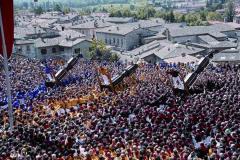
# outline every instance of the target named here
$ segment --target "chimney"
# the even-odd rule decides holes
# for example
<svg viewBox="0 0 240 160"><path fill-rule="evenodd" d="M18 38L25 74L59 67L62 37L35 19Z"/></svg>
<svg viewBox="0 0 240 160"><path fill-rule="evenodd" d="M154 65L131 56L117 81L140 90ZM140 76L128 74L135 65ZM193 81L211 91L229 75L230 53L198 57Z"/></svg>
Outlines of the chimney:
<svg viewBox="0 0 240 160"><path fill-rule="evenodd" d="M138 27L141 28L141 24L138 24Z"/></svg>
<svg viewBox="0 0 240 160"><path fill-rule="evenodd" d="M119 31L119 27L117 25L116 29Z"/></svg>
<svg viewBox="0 0 240 160"><path fill-rule="evenodd" d="M156 19L156 23L159 23L158 19L157 21Z"/></svg>
<svg viewBox="0 0 240 160"><path fill-rule="evenodd" d="M106 20L102 19L102 22L105 23L105 21Z"/></svg>
<svg viewBox="0 0 240 160"><path fill-rule="evenodd" d="M63 25L62 27L62 31L66 30L65 29Z"/></svg>
<svg viewBox="0 0 240 160"><path fill-rule="evenodd" d="M166 37L169 42L170 40L170 34L168 29L166 29Z"/></svg>
<svg viewBox="0 0 240 160"><path fill-rule="evenodd" d="M36 26L34 26L34 33L37 34Z"/></svg>

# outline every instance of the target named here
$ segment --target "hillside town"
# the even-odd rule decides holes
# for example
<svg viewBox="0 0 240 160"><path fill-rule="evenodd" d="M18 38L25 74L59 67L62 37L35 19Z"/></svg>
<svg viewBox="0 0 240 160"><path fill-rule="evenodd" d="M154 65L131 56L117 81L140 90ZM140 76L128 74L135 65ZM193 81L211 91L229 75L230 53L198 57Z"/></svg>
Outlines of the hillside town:
<svg viewBox="0 0 240 160"><path fill-rule="evenodd" d="M153 18L146 20L137 20L132 17L110 17L105 13L101 13L85 16L81 16L77 13L72 12L65 15L62 12L54 12L47 12L38 16L28 12L20 12L15 17L15 29L14 34L15 38L14 49L14 53L32 58L43 59L49 57L60 57L67 60L71 57L80 53L85 57L89 57L89 49L93 40L102 41L110 50L118 55L122 61L134 61L143 60L154 64L162 62L178 62L182 56L189 56L187 59L197 61L204 56L209 49L219 46L224 46L232 48L214 55L213 62L220 63L228 62L235 63L239 63L240 59L238 43L240 24L233 22L227 23L214 21L208 26L188 26L184 23L169 23L159 18Z"/></svg>

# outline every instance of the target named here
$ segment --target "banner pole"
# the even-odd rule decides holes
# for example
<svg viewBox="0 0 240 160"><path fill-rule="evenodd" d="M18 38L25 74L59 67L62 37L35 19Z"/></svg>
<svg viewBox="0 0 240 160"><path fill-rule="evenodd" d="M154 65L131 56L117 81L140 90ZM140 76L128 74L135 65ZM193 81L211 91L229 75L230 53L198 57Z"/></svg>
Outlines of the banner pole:
<svg viewBox="0 0 240 160"><path fill-rule="evenodd" d="M13 127L13 114L12 103L11 92L10 79L8 65L8 59L6 45L4 32L3 25L2 15L1 10L1 5L0 7L0 26L1 30L2 46L3 50L4 64L4 68L6 76L6 80L7 92L8 110L9 120L10 127L10 131L12 131Z"/></svg>

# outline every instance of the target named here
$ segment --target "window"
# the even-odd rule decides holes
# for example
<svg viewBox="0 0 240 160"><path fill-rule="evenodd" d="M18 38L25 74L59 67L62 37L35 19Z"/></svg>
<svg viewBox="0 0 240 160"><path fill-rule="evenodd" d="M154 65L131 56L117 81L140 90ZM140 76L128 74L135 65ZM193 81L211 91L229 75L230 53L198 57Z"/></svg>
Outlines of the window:
<svg viewBox="0 0 240 160"><path fill-rule="evenodd" d="M20 52L22 52L22 47L19 47L18 50Z"/></svg>
<svg viewBox="0 0 240 160"><path fill-rule="evenodd" d="M123 39L121 39L121 46L123 46Z"/></svg>
<svg viewBox="0 0 240 160"><path fill-rule="evenodd" d="M47 49L43 48L45 49L41 49L41 54L44 54L42 55L47 54Z"/></svg>
<svg viewBox="0 0 240 160"><path fill-rule="evenodd" d="M107 44L107 38L105 38L105 44Z"/></svg>
<svg viewBox="0 0 240 160"><path fill-rule="evenodd" d="M115 44L115 38L113 38L113 44Z"/></svg>
<svg viewBox="0 0 240 160"><path fill-rule="evenodd" d="M80 54L80 48L78 48L73 51L78 54L79 52Z"/></svg>
<svg viewBox="0 0 240 160"><path fill-rule="evenodd" d="M117 39L117 45L119 45L119 39Z"/></svg>
<svg viewBox="0 0 240 160"><path fill-rule="evenodd" d="M111 46L111 39L109 39L109 43Z"/></svg>
<svg viewBox="0 0 240 160"><path fill-rule="evenodd" d="M56 53L57 52L55 47L53 48L52 49L52 53Z"/></svg>
<svg viewBox="0 0 240 160"><path fill-rule="evenodd" d="M64 51L64 47L60 47L59 49L60 51Z"/></svg>
<svg viewBox="0 0 240 160"><path fill-rule="evenodd" d="M27 52L28 51L30 51L30 46L28 44L26 47Z"/></svg>

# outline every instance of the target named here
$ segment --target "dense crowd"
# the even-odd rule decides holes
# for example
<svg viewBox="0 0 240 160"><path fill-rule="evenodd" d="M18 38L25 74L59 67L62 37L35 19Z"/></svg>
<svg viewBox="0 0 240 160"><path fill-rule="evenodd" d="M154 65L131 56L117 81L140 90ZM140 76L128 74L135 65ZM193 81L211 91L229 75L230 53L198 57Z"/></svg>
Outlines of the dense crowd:
<svg viewBox="0 0 240 160"><path fill-rule="evenodd" d="M211 66L202 73L192 88L193 92L183 99L173 94L169 77L167 73L170 67L179 70L181 75L185 76L189 70L187 66L176 64L162 67L158 65L145 64L140 66L134 75L136 80L133 84L130 79L125 81L128 87L116 94L107 90L100 91L97 80L95 66L104 66L110 70L113 76L123 71L127 64L118 63L98 62L79 60L75 67L66 76L60 84L48 89L43 83L46 78L43 65L50 65L54 72L62 66L55 67L55 62L48 62L42 63L38 61L14 57L11 61L11 76L13 95L14 100L24 101L14 107L15 128L12 132L8 131L9 126L7 112L1 110L0 159L55 159L62 160L66 159L107 160L149 159L168 160L190 160L194 159L225 160L236 160L240 158L240 67L227 65L221 66ZM4 71L0 77L2 102L4 106L5 91L4 84ZM18 96L22 92L27 95L23 98ZM33 96L34 90L38 85L38 92ZM82 102L87 94L89 96Z"/></svg>

